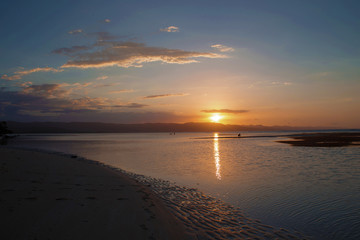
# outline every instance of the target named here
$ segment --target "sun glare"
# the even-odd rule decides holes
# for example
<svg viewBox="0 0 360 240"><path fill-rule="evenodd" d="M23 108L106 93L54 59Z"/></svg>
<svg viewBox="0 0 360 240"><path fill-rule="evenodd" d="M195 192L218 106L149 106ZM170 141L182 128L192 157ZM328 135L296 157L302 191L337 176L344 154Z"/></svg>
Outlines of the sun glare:
<svg viewBox="0 0 360 240"><path fill-rule="evenodd" d="M224 117L218 114L215 114L210 117L210 118L212 122L215 122L217 123Z"/></svg>

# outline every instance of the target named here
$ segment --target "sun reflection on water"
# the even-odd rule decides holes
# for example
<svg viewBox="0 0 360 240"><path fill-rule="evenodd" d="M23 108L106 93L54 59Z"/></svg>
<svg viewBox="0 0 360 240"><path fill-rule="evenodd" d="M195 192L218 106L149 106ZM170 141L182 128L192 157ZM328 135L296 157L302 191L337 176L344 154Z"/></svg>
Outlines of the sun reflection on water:
<svg viewBox="0 0 360 240"><path fill-rule="evenodd" d="M216 171L216 176L218 180L221 180L221 170L220 159L219 148L218 137L218 133L214 133L214 156Z"/></svg>

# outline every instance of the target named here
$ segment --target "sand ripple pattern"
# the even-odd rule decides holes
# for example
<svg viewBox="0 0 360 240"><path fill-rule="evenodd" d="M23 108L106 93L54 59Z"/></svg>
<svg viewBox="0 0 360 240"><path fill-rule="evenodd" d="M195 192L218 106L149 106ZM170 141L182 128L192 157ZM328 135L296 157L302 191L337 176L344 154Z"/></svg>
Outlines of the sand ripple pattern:
<svg viewBox="0 0 360 240"><path fill-rule="evenodd" d="M215 198L204 194L200 191L196 189L178 186L174 183L164 180L129 172L94 160L90 160L85 158L70 154L39 149L31 149L35 151L48 153L75 158L79 161L83 161L89 163L104 166L124 174L130 177L136 181L150 188L157 196L163 200L166 205L170 210L179 220L183 222L188 233L198 240L212 240L249 239L253 240L296 239L312 239L299 232L295 232L280 228L278 229L268 225L262 224L259 220L248 218L242 213L240 209ZM11 148L17 149L16 146Z"/></svg>
<svg viewBox="0 0 360 240"><path fill-rule="evenodd" d="M150 188L161 198L176 217L183 222L190 234L196 236L197 239L310 239L299 232L293 232L282 228L278 229L268 225L262 224L259 220L255 220L244 216L241 210L210 196L204 194L196 189L178 186L171 182L142 175L131 173L118 169L120 171Z"/></svg>

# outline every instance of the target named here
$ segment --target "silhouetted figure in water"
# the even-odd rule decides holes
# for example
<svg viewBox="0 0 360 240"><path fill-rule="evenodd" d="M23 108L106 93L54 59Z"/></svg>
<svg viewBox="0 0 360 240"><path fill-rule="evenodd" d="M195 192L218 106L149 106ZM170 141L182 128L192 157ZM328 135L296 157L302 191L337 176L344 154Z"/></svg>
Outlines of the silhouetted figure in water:
<svg viewBox="0 0 360 240"><path fill-rule="evenodd" d="M8 129L7 124L7 122L6 121L2 121L1 123L0 121L0 145L6 145L7 143L7 139L10 138L7 134L13 133L12 132L12 131Z"/></svg>
<svg viewBox="0 0 360 240"><path fill-rule="evenodd" d="M2 121L1 123L0 121L0 135L4 135L10 133L11 133L13 132L9 130L7 126L7 122L6 121Z"/></svg>

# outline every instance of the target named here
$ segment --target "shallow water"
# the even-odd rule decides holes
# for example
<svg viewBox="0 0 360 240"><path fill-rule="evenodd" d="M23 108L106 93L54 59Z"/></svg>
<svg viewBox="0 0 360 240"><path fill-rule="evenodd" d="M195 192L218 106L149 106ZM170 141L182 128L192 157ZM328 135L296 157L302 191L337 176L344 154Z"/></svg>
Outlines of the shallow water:
<svg viewBox="0 0 360 240"><path fill-rule="evenodd" d="M259 219L266 224L300 231L317 239L360 239L360 147L311 148L307 147L295 147L275 142L276 138L260 138L228 139L219 138L209 139L196 139L200 137L217 136L212 133L178 133L174 135L163 133L142 133L140 134L67 134L45 135L23 135L10 143L11 145L73 153L133 172L172 181L178 184L193 187L241 208L250 217ZM264 133L243 133L243 135L264 135ZM265 134L274 135L290 133L273 132Z"/></svg>

